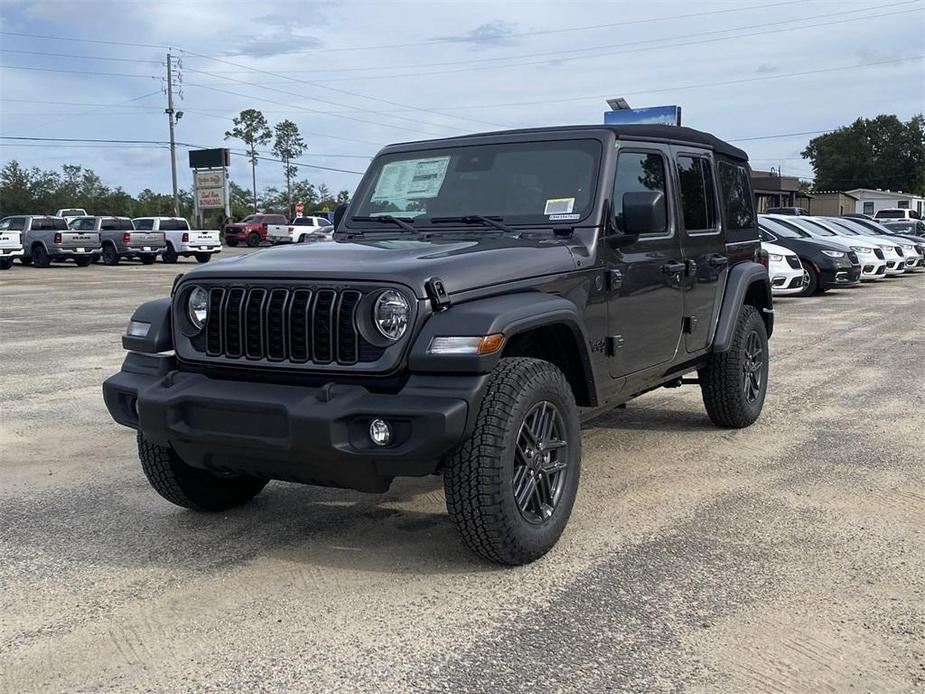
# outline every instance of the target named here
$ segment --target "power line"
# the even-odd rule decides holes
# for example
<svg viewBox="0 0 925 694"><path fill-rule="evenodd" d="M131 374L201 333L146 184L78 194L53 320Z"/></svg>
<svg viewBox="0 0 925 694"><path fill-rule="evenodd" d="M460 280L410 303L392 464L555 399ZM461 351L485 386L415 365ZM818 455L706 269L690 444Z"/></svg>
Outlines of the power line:
<svg viewBox="0 0 925 694"><path fill-rule="evenodd" d="M112 77L142 77L152 79L160 79L160 76L140 74L138 73L114 73L106 72L86 71L70 70L54 68L48 68L28 66L0 65L0 69L7 69L48 72L68 74L75 74Z"/></svg>
<svg viewBox="0 0 925 694"><path fill-rule="evenodd" d="M110 62L119 62L149 64L155 64L160 62L160 59L154 58L149 60L103 56L80 55L74 54L45 52L14 49L10 49L5 47L0 47L0 53L8 53L30 55L43 56L59 58L68 58L105 61Z"/></svg>

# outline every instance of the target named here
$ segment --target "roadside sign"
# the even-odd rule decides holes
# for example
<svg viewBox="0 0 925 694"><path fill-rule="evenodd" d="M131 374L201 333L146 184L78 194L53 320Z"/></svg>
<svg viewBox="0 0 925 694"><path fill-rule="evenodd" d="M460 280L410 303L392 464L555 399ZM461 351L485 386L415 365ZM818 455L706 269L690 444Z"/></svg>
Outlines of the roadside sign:
<svg viewBox="0 0 925 694"><path fill-rule="evenodd" d="M296 217L297 216L302 216L304 209L304 207L302 201L298 201L295 206Z"/></svg>
<svg viewBox="0 0 925 694"><path fill-rule="evenodd" d="M198 209L225 208L224 188L210 188L208 189L196 189Z"/></svg>

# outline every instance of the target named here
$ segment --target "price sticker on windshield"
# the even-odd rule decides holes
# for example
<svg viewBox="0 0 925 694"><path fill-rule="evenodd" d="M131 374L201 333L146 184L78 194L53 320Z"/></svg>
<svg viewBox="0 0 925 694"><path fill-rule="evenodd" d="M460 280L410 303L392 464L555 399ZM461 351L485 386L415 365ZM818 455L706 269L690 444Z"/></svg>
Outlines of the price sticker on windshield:
<svg viewBox="0 0 925 694"><path fill-rule="evenodd" d="M571 197L567 198L562 198L546 199L544 215L550 216L553 215L568 214L572 213L575 201L575 197Z"/></svg>

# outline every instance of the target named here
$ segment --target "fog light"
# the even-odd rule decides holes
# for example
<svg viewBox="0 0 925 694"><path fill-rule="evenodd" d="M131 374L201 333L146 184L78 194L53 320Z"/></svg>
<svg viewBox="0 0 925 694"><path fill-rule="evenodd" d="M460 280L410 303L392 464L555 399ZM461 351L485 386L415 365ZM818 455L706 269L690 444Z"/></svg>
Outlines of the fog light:
<svg viewBox="0 0 925 694"><path fill-rule="evenodd" d="M369 431L369 435L374 444L378 446L385 446L389 444L392 438L391 426L385 421L381 419L375 419L370 422Z"/></svg>

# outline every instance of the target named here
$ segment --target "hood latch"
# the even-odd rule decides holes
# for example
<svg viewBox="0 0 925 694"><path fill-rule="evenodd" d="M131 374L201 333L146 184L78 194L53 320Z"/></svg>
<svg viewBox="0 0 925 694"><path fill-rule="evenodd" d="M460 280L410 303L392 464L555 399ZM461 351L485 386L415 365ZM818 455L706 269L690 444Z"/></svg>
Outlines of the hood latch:
<svg viewBox="0 0 925 694"><path fill-rule="evenodd" d="M443 281L439 278L434 277L429 279L425 282L425 289L435 311L440 311L444 310L450 306L451 302Z"/></svg>

